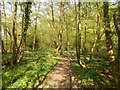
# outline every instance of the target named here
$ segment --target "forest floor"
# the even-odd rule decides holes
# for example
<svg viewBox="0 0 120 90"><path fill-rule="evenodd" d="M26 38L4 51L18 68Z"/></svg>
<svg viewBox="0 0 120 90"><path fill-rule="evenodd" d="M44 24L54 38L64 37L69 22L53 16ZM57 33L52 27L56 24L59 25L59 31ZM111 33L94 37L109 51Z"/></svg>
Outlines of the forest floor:
<svg viewBox="0 0 120 90"><path fill-rule="evenodd" d="M96 70L92 70L93 68L93 66L91 70L90 68L80 69L78 64L75 61L74 63L75 57L75 52L65 57L56 64L51 71L51 74L48 76L46 78L43 83L39 86L37 87L40 88L64 88L68 89L69 87L69 89L76 88L89 88L100 89L109 88L113 88L111 84L110 86L110 81L109 83L110 78L108 78L105 76L99 73L99 69L98 72L96 67ZM89 64L88 65L89 67Z"/></svg>
<svg viewBox="0 0 120 90"><path fill-rule="evenodd" d="M93 88L93 90L95 89L113 88L115 87L112 76L111 75L108 71L109 69L109 62L107 59L99 58L95 58L92 60L85 60L84 59L83 55L81 55L81 60L84 60L88 68L80 68L80 67L77 63L76 57L76 53L72 51L65 51L61 53L61 57L56 57L55 55L55 51L51 49L52 50L37 50L33 51L25 52L23 58L21 62L18 66L12 67L14 66L4 65L2 66L3 72L2 71L3 77L2 75L3 82L2 87L5 88L48 88L64 88L68 89L75 88ZM4 55L6 58L6 55L9 56L10 61L11 54L6 54Z"/></svg>
<svg viewBox="0 0 120 90"><path fill-rule="evenodd" d="M52 70L51 73L39 87L42 88L80 88L80 83L76 76L74 75L72 70L71 67L71 61L73 57L74 59L75 53L72 54L64 58L62 59L64 60L60 60L57 64Z"/></svg>

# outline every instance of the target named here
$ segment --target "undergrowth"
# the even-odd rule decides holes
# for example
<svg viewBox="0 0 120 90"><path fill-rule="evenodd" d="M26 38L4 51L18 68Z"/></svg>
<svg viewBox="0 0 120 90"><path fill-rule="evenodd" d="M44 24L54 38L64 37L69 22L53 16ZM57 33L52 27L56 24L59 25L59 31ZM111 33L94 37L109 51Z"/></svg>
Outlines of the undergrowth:
<svg viewBox="0 0 120 90"><path fill-rule="evenodd" d="M42 82L43 79L50 70L57 62L58 61L62 59L63 58L57 57L55 57L55 51L53 50L37 50L35 51L31 51L25 52L23 57L19 65L20 66L10 66L4 65L2 69L3 69L2 76L2 87L5 88L26 88L32 84L38 81L39 79L39 82Z"/></svg>
<svg viewBox="0 0 120 90"><path fill-rule="evenodd" d="M71 66L74 72L74 73L78 78L80 82L81 88L95 88L93 89L97 88L101 89L106 88L113 88L115 87L113 79L110 73L106 71L109 70L110 66L109 68L109 61L102 59L97 58L99 59L90 60L86 60L85 62L87 66L87 68L79 68L81 67L77 64L76 60L77 61L76 59L72 61L72 66Z"/></svg>

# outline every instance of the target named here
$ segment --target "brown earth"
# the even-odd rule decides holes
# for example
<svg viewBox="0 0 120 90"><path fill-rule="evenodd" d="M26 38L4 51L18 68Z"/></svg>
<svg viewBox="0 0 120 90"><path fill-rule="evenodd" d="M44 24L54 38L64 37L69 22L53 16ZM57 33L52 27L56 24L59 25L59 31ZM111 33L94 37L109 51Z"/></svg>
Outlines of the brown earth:
<svg viewBox="0 0 120 90"><path fill-rule="evenodd" d="M39 87L39 88L43 88L47 85L51 86L48 88L80 88L80 83L77 78L77 77L74 76L72 71L71 66L70 68L72 58L74 58L74 54L69 55L71 56L66 57L62 60L58 62L56 66L51 70L51 73L44 81Z"/></svg>

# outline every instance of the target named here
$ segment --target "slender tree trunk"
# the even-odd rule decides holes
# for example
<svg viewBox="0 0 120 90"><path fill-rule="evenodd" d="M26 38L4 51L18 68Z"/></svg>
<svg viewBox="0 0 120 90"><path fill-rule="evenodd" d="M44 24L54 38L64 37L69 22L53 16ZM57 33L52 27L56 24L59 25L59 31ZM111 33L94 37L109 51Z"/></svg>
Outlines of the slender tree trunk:
<svg viewBox="0 0 120 90"><path fill-rule="evenodd" d="M108 52L109 61L111 69L111 72L113 76L116 83L117 85L118 81L117 69L117 65L116 64L118 63L116 63L113 49L113 45L111 37L111 32L109 18L108 11L109 13L109 6L108 2L104 2L103 9L104 17L104 21L103 19L104 23L104 28L106 40L106 44Z"/></svg>
<svg viewBox="0 0 120 90"><path fill-rule="evenodd" d="M54 40L53 38L53 41L56 49L57 47L57 43L55 37L55 25L54 14L53 1L51 0L51 6L52 18L52 32Z"/></svg>
<svg viewBox="0 0 120 90"><path fill-rule="evenodd" d="M83 52L84 58L86 61L87 53L87 33L88 25L86 21L85 23L84 35L83 48ZM86 6L85 13L85 18L88 19L88 6L86 2L85 8Z"/></svg>
<svg viewBox="0 0 120 90"><path fill-rule="evenodd" d="M36 48L36 36L37 24L38 16L36 16L35 21L35 26L34 31L33 44L33 50L37 49ZM36 8L38 7L35 7L35 13L37 11ZM38 11L39 12L40 5L39 4Z"/></svg>
<svg viewBox="0 0 120 90"><path fill-rule="evenodd" d="M6 22L7 24L6 18L7 20L5 9L5 4L3 0L3 10L4 20L5 22L3 26L4 30L4 45L3 43L4 47L4 52L7 52L7 48L8 50L7 45L7 27Z"/></svg>
<svg viewBox="0 0 120 90"><path fill-rule="evenodd" d="M99 28L100 24L100 17L97 13L96 20L95 28L96 27L97 27L96 32L93 28L94 36L94 41L92 47L90 51L91 52L90 57L90 59L93 59L93 52L95 48L97 42L98 44L102 36L100 36L100 26ZM99 51L99 46L96 47L97 51L98 53ZM102 35L102 34L101 33L101 35Z"/></svg>
<svg viewBox="0 0 120 90"><path fill-rule="evenodd" d="M93 58L93 53L96 45L97 39L97 37L94 29L93 28L94 36L94 41L90 51L91 55L90 53L90 60L94 59Z"/></svg>
<svg viewBox="0 0 120 90"><path fill-rule="evenodd" d="M36 36L37 24L37 18L36 16L35 23L35 27L34 31L33 44L33 50L35 50L36 46Z"/></svg>
<svg viewBox="0 0 120 90"><path fill-rule="evenodd" d="M66 23L66 40L67 38L66 43L67 43L66 46L66 50L69 50L70 49L70 45L69 36L69 32L70 34L68 26L67 21L65 21Z"/></svg>
<svg viewBox="0 0 120 90"><path fill-rule="evenodd" d="M77 61L81 68L85 68L86 67L80 59L80 55L81 43L81 27L80 14L80 3L81 5L80 0L77 7L76 5L76 1L75 4L76 18L76 49Z"/></svg>
<svg viewBox="0 0 120 90"><path fill-rule="evenodd" d="M4 47L4 43L3 39L1 43L2 49L2 53L5 53L6 51Z"/></svg>
<svg viewBox="0 0 120 90"><path fill-rule="evenodd" d="M66 45L65 50L69 50L70 48L70 41L69 37L70 35L69 24L67 19L67 15L64 11L64 19L65 25L66 37Z"/></svg>
<svg viewBox="0 0 120 90"><path fill-rule="evenodd" d="M58 40L58 45L56 54L59 56L61 51L62 45L62 39L63 27L63 18L64 14L63 16L64 12L63 14L64 10L64 5L62 1L60 3L60 15L59 22L60 26L58 34L58 38L59 42Z"/></svg>
<svg viewBox="0 0 120 90"><path fill-rule="evenodd" d="M86 34L87 30L87 23L85 23L85 26L84 37L83 47L84 51L83 49L84 53L83 51L84 57L85 61L86 60L87 52L87 48L86 44L87 32Z"/></svg>
<svg viewBox="0 0 120 90"><path fill-rule="evenodd" d="M13 64L16 64L17 58L17 32L16 23L17 9L17 3L18 2L14 1L14 13L13 17L14 15L13 24L13 28L12 32L13 36L13 53L12 57L13 61Z"/></svg>
<svg viewBox="0 0 120 90"><path fill-rule="evenodd" d="M100 15L98 13L97 18L97 28L96 32L97 36L97 43L99 43L101 38L100 37ZM99 46L97 46L96 50L97 48L97 52L99 52Z"/></svg>

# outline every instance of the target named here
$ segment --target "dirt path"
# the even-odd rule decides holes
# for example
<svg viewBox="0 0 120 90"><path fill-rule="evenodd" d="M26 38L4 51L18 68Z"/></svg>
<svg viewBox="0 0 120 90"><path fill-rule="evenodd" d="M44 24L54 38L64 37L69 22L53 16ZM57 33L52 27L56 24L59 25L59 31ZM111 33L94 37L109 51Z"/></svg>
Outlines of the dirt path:
<svg viewBox="0 0 120 90"><path fill-rule="evenodd" d="M70 66L71 64L70 60L71 60L74 54L73 54L69 56L64 58L63 60L59 61L55 67L53 69L51 74L46 79L42 84L41 86L40 84L40 88L44 88L46 86L44 85L49 85L51 89L52 88L81 88L78 86L80 86L78 81L74 75L73 74Z"/></svg>

